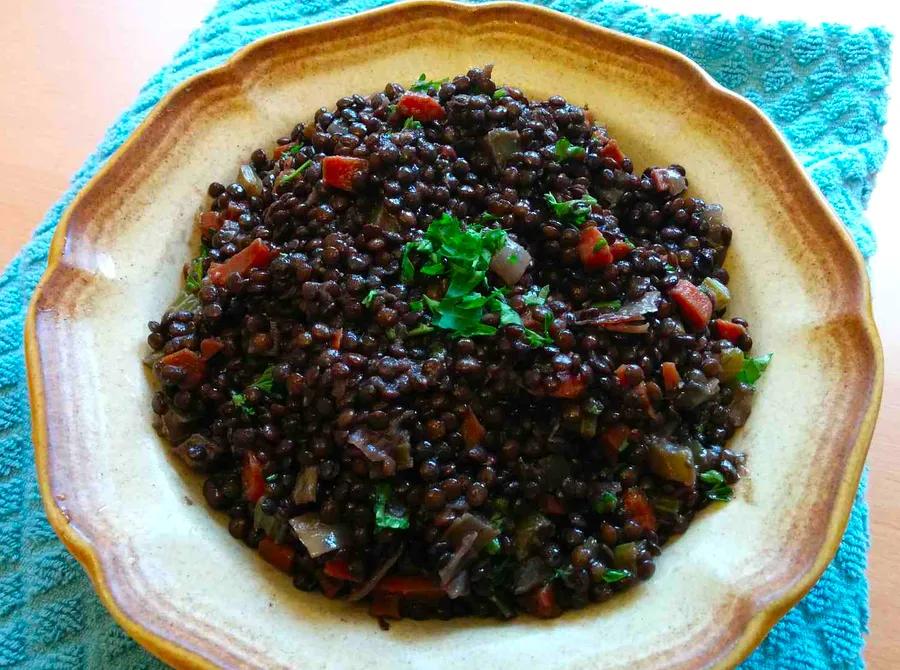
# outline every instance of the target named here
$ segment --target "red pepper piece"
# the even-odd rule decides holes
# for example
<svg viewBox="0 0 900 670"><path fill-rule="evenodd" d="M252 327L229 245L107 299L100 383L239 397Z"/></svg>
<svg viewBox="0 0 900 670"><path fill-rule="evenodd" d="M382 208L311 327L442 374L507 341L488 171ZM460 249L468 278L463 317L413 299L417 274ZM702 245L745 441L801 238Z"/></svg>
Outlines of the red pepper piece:
<svg viewBox="0 0 900 670"><path fill-rule="evenodd" d="M374 589L374 593L378 595L391 595L403 597L432 599L443 597L445 593L444 589L437 583L425 577L411 576L389 576L382 579Z"/></svg>
<svg viewBox="0 0 900 670"><path fill-rule="evenodd" d="M223 222L219 213L212 211L203 211L199 217L199 227L202 234L211 234L217 231L221 228Z"/></svg>
<svg viewBox="0 0 900 670"><path fill-rule="evenodd" d="M266 243L257 238L251 244L222 263L214 263L210 265L208 275L212 283L221 286L225 285L227 279L230 274L235 272L245 274L251 269L267 267L273 259L278 256L278 252L269 247Z"/></svg>
<svg viewBox="0 0 900 670"><path fill-rule="evenodd" d="M613 159L618 167L622 167L623 163L625 157L618 145L617 141L614 139L610 139L606 145L600 150L600 155L605 158L609 158Z"/></svg>
<svg viewBox="0 0 900 670"><path fill-rule="evenodd" d="M205 359L198 353L192 350L184 348L160 358L160 365L169 365L181 368L186 372L185 376L180 385L185 388L192 388L197 386L202 383L205 377L206 366Z"/></svg>
<svg viewBox="0 0 900 670"><path fill-rule="evenodd" d="M664 386L666 392L671 392L675 390L681 382L681 377L674 362L663 362L661 368Z"/></svg>
<svg viewBox="0 0 900 670"><path fill-rule="evenodd" d="M367 159L345 156L327 156L322 161L322 180L328 186L347 191L353 191L353 180L356 175L364 173L368 170L369 165Z"/></svg>
<svg viewBox="0 0 900 670"><path fill-rule="evenodd" d="M205 360L208 360L215 355L224 349L224 344L219 338L206 338L201 341L200 346L201 357Z"/></svg>
<svg viewBox="0 0 900 670"><path fill-rule="evenodd" d="M603 444L605 453L610 459L614 461L618 459L618 455L622 447L630 435L630 428L623 424L614 424L603 431L601 435L601 443Z"/></svg>
<svg viewBox="0 0 900 670"><path fill-rule="evenodd" d="M483 441L486 434L486 430L472 410L467 406L465 416L462 421L461 432L466 446L471 448L478 445Z"/></svg>
<svg viewBox="0 0 900 670"><path fill-rule="evenodd" d="M423 123L428 122L441 120L445 118L446 112L438 100L423 93L405 93L399 99L397 105L397 110L402 116L411 117Z"/></svg>
<svg viewBox="0 0 900 670"><path fill-rule="evenodd" d="M344 585L343 581L335 579L323 574L319 578L320 588L325 596L330 599L334 599L340 592Z"/></svg>
<svg viewBox="0 0 900 670"><path fill-rule="evenodd" d="M742 336L746 334L746 329L741 325L722 319L716 319L714 322L716 332L721 339L726 339L735 344Z"/></svg>
<svg viewBox="0 0 900 670"><path fill-rule="evenodd" d="M561 611L557 603L554 589L552 584L548 584L537 588L529 594L527 608L530 613L539 618L553 618L560 615Z"/></svg>
<svg viewBox="0 0 900 670"><path fill-rule="evenodd" d="M588 270L595 270L606 266L613 262L614 258L609 245L598 228L594 227L589 227L582 230L578 246L578 250L579 256L584 267Z"/></svg>
<svg viewBox="0 0 900 670"><path fill-rule="evenodd" d="M253 505L262 497L265 490L265 482L262 471L262 465L256 456L253 452L248 451L244 453L241 475L244 498Z"/></svg>
<svg viewBox="0 0 900 670"><path fill-rule="evenodd" d="M295 554L295 550L291 546L277 543L269 537L264 537L259 543L258 550L262 557L273 566L286 573L291 573Z"/></svg>
<svg viewBox="0 0 900 670"><path fill-rule="evenodd" d="M249 211L248 203L236 201L231 201L222 213L222 218L237 221L241 215Z"/></svg>
<svg viewBox="0 0 900 670"><path fill-rule="evenodd" d="M359 582L361 580L351 574L348 563L344 560L340 559L334 559L324 563L323 572L330 577L346 581Z"/></svg>
<svg viewBox="0 0 900 670"><path fill-rule="evenodd" d="M655 531L657 527L657 521L652 507L643 491L637 488L632 487L625 492L623 499L623 507L627 514L646 531Z"/></svg>
<svg viewBox="0 0 900 670"><path fill-rule="evenodd" d="M586 382L581 375L568 375L548 394L553 397L571 399L577 398L583 394L586 388Z"/></svg>
<svg viewBox="0 0 900 670"><path fill-rule="evenodd" d="M634 248L634 245L624 240L617 240L609 247L614 260L618 261L628 256Z"/></svg>
<svg viewBox="0 0 900 670"><path fill-rule="evenodd" d="M625 364L621 364L615 369L614 373L616 377L618 384L623 387L627 387L628 385L627 377L626 372L626 368Z"/></svg>
<svg viewBox="0 0 900 670"><path fill-rule="evenodd" d="M339 351L342 343L343 335L343 329L339 328L333 331L330 344L332 348Z"/></svg>
<svg viewBox="0 0 900 670"><path fill-rule="evenodd" d="M675 286L668 293L678 306L684 320L693 330L701 330L706 327L712 315L713 307L712 302L707 295L691 282L685 279L680 279Z"/></svg>

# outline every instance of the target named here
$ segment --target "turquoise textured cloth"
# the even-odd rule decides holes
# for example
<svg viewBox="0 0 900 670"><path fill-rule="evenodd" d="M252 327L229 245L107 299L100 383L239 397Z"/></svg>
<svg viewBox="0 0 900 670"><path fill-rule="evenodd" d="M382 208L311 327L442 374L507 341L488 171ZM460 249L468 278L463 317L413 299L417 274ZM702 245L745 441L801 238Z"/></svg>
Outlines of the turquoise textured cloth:
<svg viewBox="0 0 900 670"><path fill-rule="evenodd" d="M157 668L161 665L135 644L115 624L99 602L82 570L57 539L44 518L35 479L22 348L22 327L27 302L46 265L49 241L61 214L79 190L168 90L184 79L221 62L235 50L264 35L388 4L388 0L222 0L170 63L149 81L132 107L123 114L72 180L72 186L41 222L34 237L0 278L0 666L29 669L114 668ZM775 120L866 256L874 252L874 239L862 213L886 150L883 129L891 36L878 28L855 32L839 25L809 26L799 23L764 24L752 19L665 15L622 0L548 0L536 2L606 26L667 45L693 58L724 85L750 98ZM787 614L743 667L748 670L862 668L861 653L868 615L865 569L868 544L867 509L860 490L838 555L813 590Z"/></svg>

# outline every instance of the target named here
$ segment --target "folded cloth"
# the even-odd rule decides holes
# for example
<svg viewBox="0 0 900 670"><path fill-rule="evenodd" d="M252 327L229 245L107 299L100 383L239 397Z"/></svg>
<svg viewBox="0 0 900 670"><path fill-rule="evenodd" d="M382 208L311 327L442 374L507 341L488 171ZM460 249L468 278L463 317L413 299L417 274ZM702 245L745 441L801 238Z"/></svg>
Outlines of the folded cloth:
<svg viewBox="0 0 900 670"><path fill-rule="evenodd" d="M46 265L50 237L62 213L79 190L164 95L183 79L220 63L235 50L264 35L388 4L387 0L222 0L168 65L149 80L136 101L109 130L100 146L73 178L71 188L43 219L33 238L0 279L0 667L36 668L157 668L161 666L123 633L101 606L82 570L59 542L45 520L37 489L32 454L21 332L27 302ZM732 22L715 16L671 16L620 0L534 0L538 3L617 30L665 44L693 58L722 84L742 94L764 109L781 129L866 256L874 252L874 237L862 214L887 148L881 131L885 118L890 36L880 28L855 31L839 25L808 26L800 23L765 24L745 17ZM787 614L742 668L751 670L862 668L861 652L868 614L865 572L868 543L867 510L860 490L838 555L813 590Z"/></svg>

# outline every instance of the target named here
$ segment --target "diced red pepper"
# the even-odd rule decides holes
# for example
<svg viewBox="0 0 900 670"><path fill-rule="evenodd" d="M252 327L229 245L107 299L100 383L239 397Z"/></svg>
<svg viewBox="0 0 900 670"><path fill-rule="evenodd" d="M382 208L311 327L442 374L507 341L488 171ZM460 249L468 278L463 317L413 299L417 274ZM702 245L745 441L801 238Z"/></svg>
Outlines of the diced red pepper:
<svg viewBox="0 0 900 670"><path fill-rule="evenodd" d="M201 384L205 378L206 364L205 359L198 352L185 348L162 357L160 360L160 365L169 365L181 368L186 372L185 376L180 385L185 388L192 388Z"/></svg>
<svg viewBox="0 0 900 670"><path fill-rule="evenodd" d="M678 306L684 320L693 330L701 330L706 327L712 315L713 307L711 299L695 285L686 279L680 279L675 286L668 293Z"/></svg>
<svg viewBox="0 0 900 670"><path fill-rule="evenodd" d="M722 319L717 319L714 321L716 332L721 339L726 339L735 344L742 336L746 334L746 329L741 325Z"/></svg>
<svg viewBox="0 0 900 670"><path fill-rule="evenodd" d="M336 350L340 350L342 342L343 336L343 329L339 328L333 331L331 338L331 348Z"/></svg>
<svg viewBox="0 0 900 670"><path fill-rule="evenodd" d="M657 527L657 520L653 509L646 496L642 490L632 487L625 492L623 499L623 507L627 515L641 526L646 531L655 531Z"/></svg>
<svg viewBox="0 0 900 670"><path fill-rule="evenodd" d="M262 557L273 566L286 573L291 573L294 557L296 552L292 546L277 543L269 537L264 537L259 543L258 550Z"/></svg>
<svg viewBox="0 0 900 670"><path fill-rule="evenodd" d="M201 341L200 346L201 357L205 360L208 360L215 355L224 349L225 345L219 338L206 338Z"/></svg>
<svg viewBox="0 0 900 670"><path fill-rule="evenodd" d="M571 399L577 398L583 394L586 388L586 382L581 375L570 375L563 378L562 380L550 394L553 397Z"/></svg>
<svg viewBox="0 0 900 670"><path fill-rule="evenodd" d="M401 600L396 596L378 594L374 596L370 606L369 612L371 616L378 618L397 619L401 618L399 606Z"/></svg>
<svg viewBox="0 0 900 670"><path fill-rule="evenodd" d="M638 398L640 400L641 406L647 413L650 418L654 420L657 416L657 413L651 402L647 389L647 385L646 382L642 381L634 387L633 392Z"/></svg>
<svg viewBox="0 0 900 670"><path fill-rule="evenodd" d="M319 576L319 581L320 587L323 593L327 598L332 599L336 597L344 586L345 582L328 576L324 574Z"/></svg>
<svg viewBox="0 0 900 670"><path fill-rule="evenodd" d="M614 139L610 139L606 145L600 150L600 155L605 158L609 158L613 159L618 167L622 166L625 157L618 145L617 141Z"/></svg>
<svg viewBox="0 0 900 670"><path fill-rule="evenodd" d="M223 223L222 218L218 212L210 211L203 211L199 217L199 227L202 234L213 233L219 230Z"/></svg>
<svg viewBox="0 0 900 670"><path fill-rule="evenodd" d="M423 93L405 93L399 99L397 105L397 110L402 116L411 117L423 123L428 122L441 120L445 118L446 112L438 100Z"/></svg>
<svg viewBox="0 0 900 670"><path fill-rule="evenodd" d="M624 240L617 240L609 247L614 260L618 261L627 257L634 249L634 245Z"/></svg>
<svg viewBox="0 0 900 670"><path fill-rule="evenodd" d="M296 146L296 143L288 143L290 144L279 145L274 149L273 154L273 160L278 160L284 153L289 151Z"/></svg>
<svg viewBox="0 0 900 670"><path fill-rule="evenodd" d="M355 176L366 172L369 167L368 161L363 158L344 156L327 156L322 161L322 180L328 186L347 191L353 191L353 180Z"/></svg>
<svg viewBox="0 0 900 670"><path fill-rule="evenodd" d="M528 610L531 614L540 618L553 618L561 615L561 610L557 603L553 583L537 588L529 594L528 601Z"/></svg>
<svg viewBox="0 0 900 670"><path fill-rule="evenodd" d="M552 515L561 515L566 514L567 510L563 503L556 497L545 493L540 500L540 507L544 513Z"/></svg>
<svg viewBox="0 0 900 670"><path fill-rule="evenodd" d="M675 390L681 382L681 377L674 362L665 362L661 365L664 387L667 393Z"/></svg>
<svg viewBox="0 0 900 670"><path fill-rule="evenodd" d="M236 201L231 201L221 215L224 219L237 221L241 215L249 211L248 203Z"/></svg>
<svg viewBox="0 0 900 670"><path fill-rule="evenodd" d="M601 443L603 444L606 455L612 460L617 460L619 452L630 435L631 430L627 425L621 424L614 424L604 430L601 435Z"/></svg>
<svg viewBox="0 0 900 670"><path fill-rule="evenodd" d="M578 247L579 256L584 267L588 270L595 270L606 266L613 262L613 255L611 251L610 246L599 229L592 226L582 230Z"/></svg>
<svg viewBox="0 0 900 670"><path fill-rule="evenodd" d="M628 386L625 364L621 364L615 369L614 373L616 377L617 381L620 386L624 387Z"/></svg>
<svg viewBox="0 0 900 670"><path fill-rule="evenodd" d="M467 407L465 415L462 422L461 431L462 436L467 447L473 447L479 445L483 441L486 434L486 430L472 410Z"/></svg>
<svg viewBox="0 0 900 670"><path fill-rule="evenodd" d="M265 490L265 481L263 476L262 465L256 456L253 452L248 451L244 453L241 475L244 498L253 505L262 497Z"/></svg>
<svg viewBox="0 0 900 670"><path fill-rule="evenodd" d="M445 594L444 589L437 583L426 577L412 576L389 576L382 579L373 590L376 595L390 595L402 597L425 599L442 598Z"/></svg>
<svg viewBox="0 0 900 670"><path fill-rule="evenodd" d="M351 574L348 563L344 560L340 559L334 559L324 563L323 572L330 577L346 581L359 582L361 580Z"/></svg>
<svg viewBox="0 0 900 670"><path fill-rule="evenodd" d="M212 283L221 286L225 285L228 276L234 272L245 274L251 269L267 267L278 255L277 251L271 248L264 242L258 238L253 240L251 244L222 263L214 263L210 265L208 275Z"/></svg>

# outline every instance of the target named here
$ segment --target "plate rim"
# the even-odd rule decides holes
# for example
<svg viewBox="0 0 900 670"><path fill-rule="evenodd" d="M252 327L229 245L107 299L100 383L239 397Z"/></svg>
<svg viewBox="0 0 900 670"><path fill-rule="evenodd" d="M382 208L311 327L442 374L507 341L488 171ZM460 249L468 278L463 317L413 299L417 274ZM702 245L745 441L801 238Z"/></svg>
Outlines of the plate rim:
<svg viewBox="0 0 900 670"><path fill-rule="evenodd" d="M408 0L355 14L267 35L242 47L218 65L185 79L164 95L128 137L81 188L62 214L51 242L46 269L30 300L25 322L24 343L36 469L41 497L50 524L67 548L83 566L104 606L123 629L149 652L176 667L211 670L220 666L178 640L177 634L166 636L152 631L122 609L113 594L113 586L100 561L98 551L90 539L74 528L54 495L48 464L50 448L40 349L37 333L38 305L46 288L64 260L70 219L85 196L107 173L114 171L123 155L165 111L171 101L189 89L200 91L223 75L237 74L241 63L280 40L337 26L360 25L383 15L428 9L461 15L473 21L478 14L500 10L534 18L566 23L573 28L591 31L670 61L679 76L698 84L728 107L727 113L748 118L763 131L759 140L768 144L805 185L822 214L821 226L830 228L852 257L854 274L861 290L860 309L856 316L873 355L872 394L858 425L858 433L847 460L820 549L812 563L787 586L754 600L755 611L729 650L717 659L715 667L733 668L750 655L781 617L811 589L836 554L848 521L880 407L883 385L883 351L873 317L870 286L862 255L847 230L800 163L773 122L749 100L720 85L691 58L662 45L547 8L504 0L473 5L449 0Z"/></svg>

